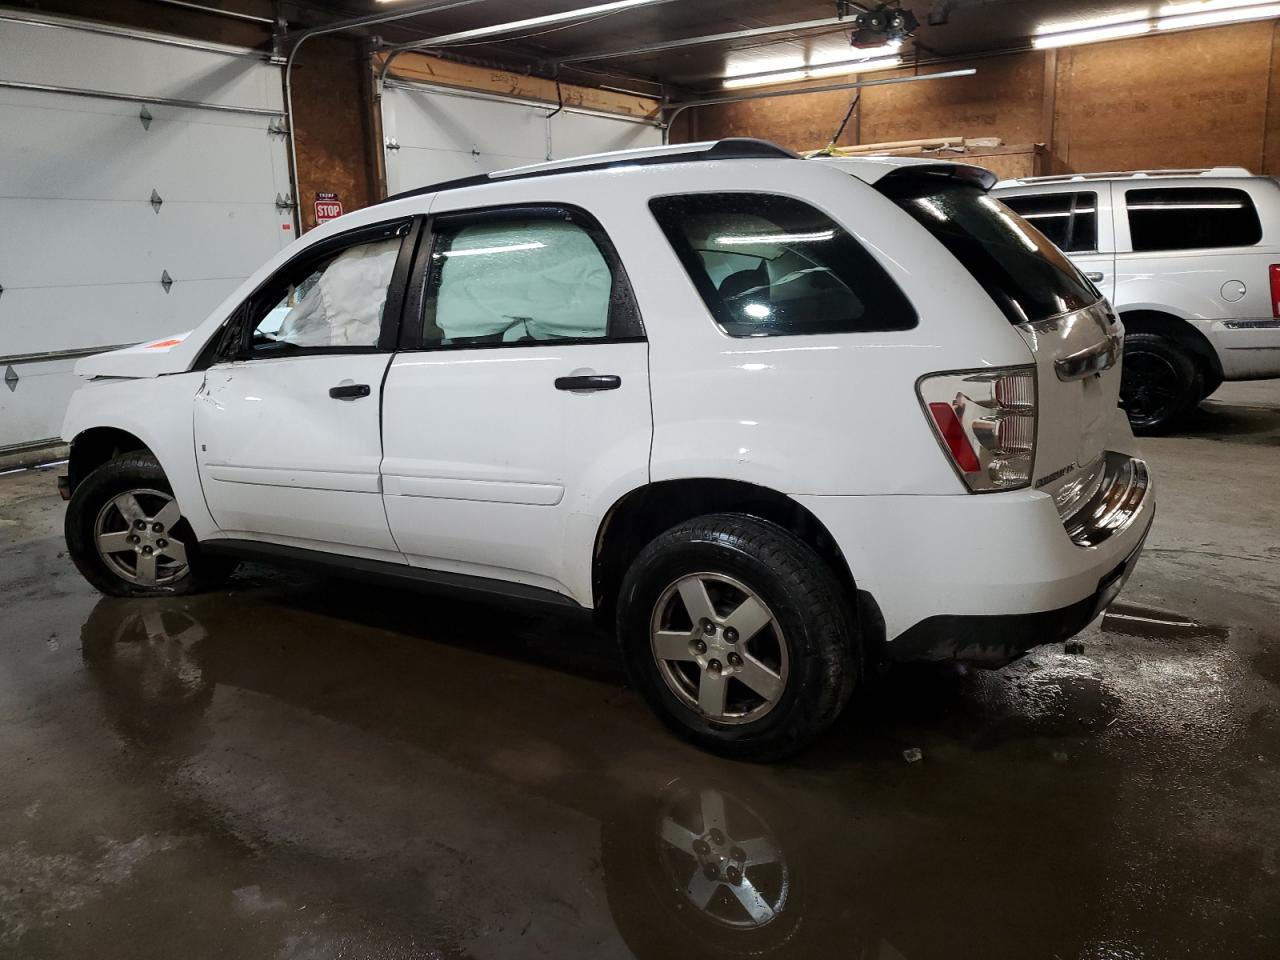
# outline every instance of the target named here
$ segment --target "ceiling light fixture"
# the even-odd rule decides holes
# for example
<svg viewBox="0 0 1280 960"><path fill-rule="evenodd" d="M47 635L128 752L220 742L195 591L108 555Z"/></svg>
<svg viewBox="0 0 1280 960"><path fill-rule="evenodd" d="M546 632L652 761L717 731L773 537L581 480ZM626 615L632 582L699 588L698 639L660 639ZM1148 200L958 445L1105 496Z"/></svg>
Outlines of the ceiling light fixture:
<svg viewBox="0 0 1280 960"><path fill-rule="evenodd" d="M480 39L492 36L548 26L607 14L630 8L670 2L674 0L612 0L608 2L552 14L496 24L430 38L422 44L436 46Z"/></svg>
<svg viewBox="0 0 1280 960"><path fill-rule="evenodd" d="M1274 3L1265 4L1255 3L1247 6L1214 9L1207 5L1191 4L1175 4L1162 9L1163 18L1157 22L1157 29L1164 30L1227 24L1280 17L1280 4ZM1188 12L1173 13L1175 8L1184 9ZM1205 12L1192 12L1197 6Z"/></svg>
<svg viewBox="0 0 1280 960"><path fill-rule="evenodd" d="M1142 35L1151 32L1153 25L1147 20L1086 29L1071 30L1059 33L1047 33L1034 36L1032 43L1035 49L1049 49Z"/></svg>
<svg viewBox="0 0 1280 960"><path fill-rule="evenodd" d="M723 88L730 89L769 85L895 68L902 65L902 58L895 53L899 44L893 43L869 52L888 55L858 58L854 60L832 61L736 75L723 78Z"/></svg>

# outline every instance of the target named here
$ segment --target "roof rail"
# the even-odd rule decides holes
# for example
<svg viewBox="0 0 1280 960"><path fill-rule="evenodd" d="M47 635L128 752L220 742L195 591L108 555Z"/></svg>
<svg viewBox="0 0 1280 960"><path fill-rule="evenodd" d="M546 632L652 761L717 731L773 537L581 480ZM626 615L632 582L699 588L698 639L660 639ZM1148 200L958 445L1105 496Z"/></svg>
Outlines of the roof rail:
<svg viewBox="0 0 1280 960"><path fill-rule="evenodd" d="M1177 177L1227 177L1236 178L1251 177L1255 175L1246 168L1237 166L1219 166L1210 168L1162 169L1065 174L1016 178L1001 181L996 187L1037 184L1079 182L1109 179L1131 179Z"/></svg>
<svg viewBox="0 0 1280 960"><path fill-rule="evenodd" d="M485 184L565 173L607 169L619 167L733 159L799 159L799 154L771 142L753 138L726 138L721 140L614 151L528 165L441 182L406 191L387 197L384 202Z"/></svg>

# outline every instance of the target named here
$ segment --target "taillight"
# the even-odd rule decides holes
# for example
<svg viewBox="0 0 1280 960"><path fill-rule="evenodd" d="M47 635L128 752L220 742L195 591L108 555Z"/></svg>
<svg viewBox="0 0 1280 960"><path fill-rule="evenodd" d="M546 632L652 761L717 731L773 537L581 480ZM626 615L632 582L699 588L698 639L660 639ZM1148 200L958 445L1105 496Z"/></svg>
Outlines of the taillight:
<svg viewBox="0 0 1280 960"><path fill-rule="evenodd" d="M917 388L922 404L927 412L940 444L971 491L986 492L1021 488L1030 485L1034 462L1037 410L1037 392L1034 366L941 373L921 378Z"/></svg>
<svg viewBox="0 0 1280 960"><path fill-rule="evenodd" d="M1272 264L1269 269L1270 283L1270 290L1273 313L1273 317L1280 319L1280 264Z"/></svg>

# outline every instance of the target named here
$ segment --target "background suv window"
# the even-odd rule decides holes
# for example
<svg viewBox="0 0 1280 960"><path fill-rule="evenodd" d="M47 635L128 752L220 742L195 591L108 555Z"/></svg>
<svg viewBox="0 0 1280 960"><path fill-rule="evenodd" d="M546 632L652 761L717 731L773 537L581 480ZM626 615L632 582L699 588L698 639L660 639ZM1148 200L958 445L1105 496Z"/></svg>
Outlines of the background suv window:
<svg viewBox="0 0 1280 960"><path fill-rule="evenodd" d="M602 339L627 336L639 332L628 287L620 269L613 268L611 248L602 245L599 228L593 224L574 222L568 213L523 216L515 212L504 217L485 216L438 222L424 306L424 346L527 343Z"/></svg>
<svg viewBox="0 0 1280 960"><path fill-rule="evenodd" d="M694 194L656 198L649 202L654 215L717 323L731 337L749 337L910 329L916 325L917 316L909 301L874 258L836 222L811 206L791 198L765 194L733 193L729 194Z"/></svg>
<svg viewBox="0 0 1280 960"><path fill-rule="evenodd" d="M1133 251L1150 251L1252 246L1261 241L1262 233L1259 217L1249 194L1243 190L1224 188L1160 188L1127 191L1126 200Z"/></svg>
<svg viewBox="0 0 1280 960"><path fill-rule="evenodd" d="M1093 252L1097 250L1097 194L1092 192L1065 192L1033 196L1026 195L1000 198L1005 204L1034 226L1057 246L1065 252Z"/></svg>

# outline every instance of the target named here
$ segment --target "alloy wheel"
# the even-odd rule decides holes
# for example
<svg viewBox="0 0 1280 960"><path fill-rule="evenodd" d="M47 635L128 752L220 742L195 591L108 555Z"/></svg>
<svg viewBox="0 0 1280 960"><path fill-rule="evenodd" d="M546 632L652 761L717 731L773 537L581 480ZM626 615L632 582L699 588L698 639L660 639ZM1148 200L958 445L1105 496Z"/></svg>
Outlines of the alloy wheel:
<svg viewBox="0 0 1280 960"><path fill-rule="evenodd" d="M133 489L117 495L108 501L97 514L94 527L95 546L107 567L124 580L143 586L163 586L181 579L189 569L185 542L174 537L174 528L182 518L179 508L171 494L153 489Z"/></svg>
<svg viewBox="0 0 1280 960"><path fill-rule="evenodd" d="M767 605L747 585L724 575L705 572L681 577L662 591L651 620L651 649L663 680L681 702L718 723L745 723L761 719L779 703L785 689L788 675L787 643L779 624Z"/></svg>

